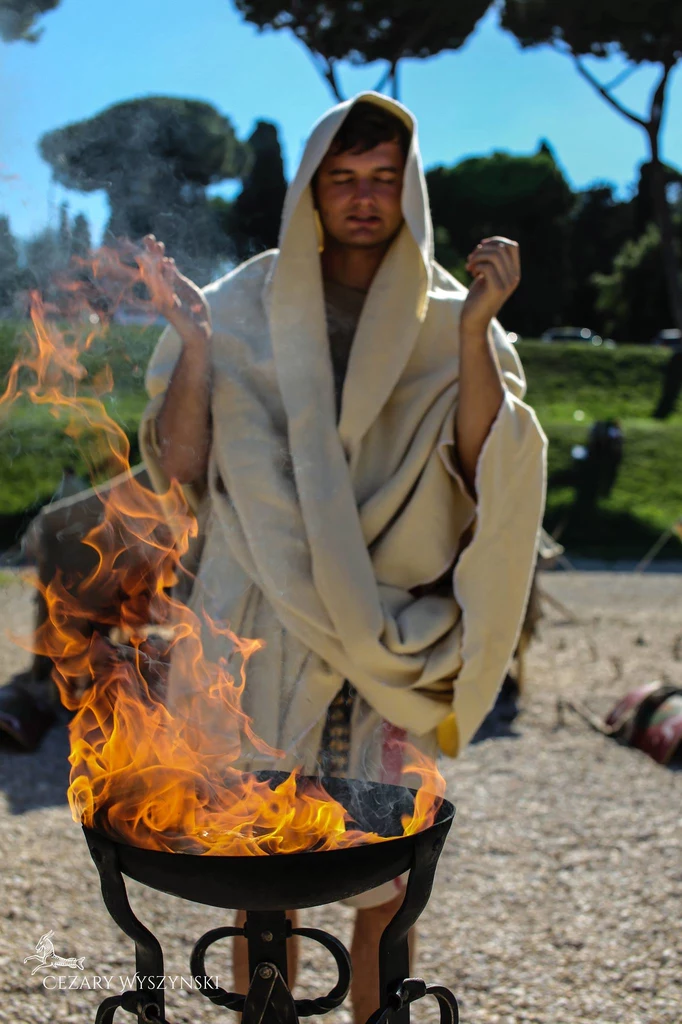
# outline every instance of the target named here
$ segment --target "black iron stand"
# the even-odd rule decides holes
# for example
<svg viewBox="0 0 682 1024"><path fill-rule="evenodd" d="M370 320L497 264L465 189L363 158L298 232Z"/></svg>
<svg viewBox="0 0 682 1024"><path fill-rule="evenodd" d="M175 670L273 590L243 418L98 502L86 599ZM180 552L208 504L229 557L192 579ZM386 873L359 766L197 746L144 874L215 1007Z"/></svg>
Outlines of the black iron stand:
<svg viewBox="0 0 682 1024"><path fill-rule="evenodd" d="M242 1024L297 1024L299 1018L324 1014L338 1007L348 995L351 979L351 959L343 943L323 930L308 928L293 929L284 911L248 911L244 929L228 926L209 930L195 944L189 961L194 985L216 1005L242 1013ZM459 1024L458 1004L450 990L410 977L408 934L428 902L439 857L445 836L435 838L427 832L417 837L404 901L386 928L380 944L379 961L380 982L379 1007L367 1024L410 1024L410 1003L429 995L439 1001L441 1024ZM136 944L136 989L106 998L98 1008L95 1024L112 1024L119 1008L136 1015L138 1024L169 1024L165 1018L163 949L157 939L135 916L129 902L115 844L102 835L86 831L87 844L100 876L103 900L113 920ZM328 994L314 999L294 999L287 983L287 939L293 935L319 942L333 956L339 977ZM205 958L208 948L221 939L241 935L247 939L251 982L247 994L233 993L220 988L206 971Z"/></svg>

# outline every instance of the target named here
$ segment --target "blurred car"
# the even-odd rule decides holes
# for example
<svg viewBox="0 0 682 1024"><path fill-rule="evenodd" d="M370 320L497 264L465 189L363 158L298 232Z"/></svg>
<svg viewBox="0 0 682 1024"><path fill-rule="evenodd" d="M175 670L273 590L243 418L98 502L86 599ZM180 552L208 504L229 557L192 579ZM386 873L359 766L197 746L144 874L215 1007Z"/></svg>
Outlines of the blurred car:
<svg viewBox="0 0 682 1024"><path fill-rule="evenodd" d="M124 326L142 326L165 325L167 321L164 317L152 310L148 312L140 309L130 309L123 307L119 307L114 311L112 319L114 323Z"/></svg>
<svg viewBox="0 0 682 1024"><path fill-rule="evenodd" d="M651 344L657 346L662 346L668 348L674 352L682 351L682 332L677 328L661 329L651 340Z"/></svg>
<svg viewBox="0 0 682 1024"><path fill-rule="evenodd" d="M575 327L557 327L546 330L541 336L541 341L546 342L581 342L590 344L596 347L615 348L616 344L612 338L604 339L598 334L586 327L581 328Z"/></svg>

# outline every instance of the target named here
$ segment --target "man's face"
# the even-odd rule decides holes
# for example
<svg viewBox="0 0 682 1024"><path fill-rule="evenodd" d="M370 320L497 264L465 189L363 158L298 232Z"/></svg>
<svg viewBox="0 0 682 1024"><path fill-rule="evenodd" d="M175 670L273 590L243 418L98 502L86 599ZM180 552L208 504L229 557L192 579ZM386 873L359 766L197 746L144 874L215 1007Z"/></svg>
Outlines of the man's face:
<svg viewBox="0 0 682 1024"><path fill-rule="evenodd" d="M327 154L320 165L317 176L315 191L317 207L326 235L338 243L355 248L368 248L384 245L392 240L402 223L401 195L405 162L399 141L383 142L365 153L346 152L337 155Z"/></svg>

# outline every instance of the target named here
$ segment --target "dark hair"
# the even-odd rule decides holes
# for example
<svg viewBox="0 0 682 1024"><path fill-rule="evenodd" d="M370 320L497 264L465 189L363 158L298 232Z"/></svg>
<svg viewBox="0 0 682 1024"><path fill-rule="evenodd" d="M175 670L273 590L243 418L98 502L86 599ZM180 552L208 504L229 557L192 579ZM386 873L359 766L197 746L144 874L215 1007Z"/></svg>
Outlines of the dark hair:
<svg viewBox="0 0 682 1024"><path fill-rule="evenodd" d="M328 152L334 155L349 152L360 154L369 151L382 143L398 140L404 157L406 159L411 139L411 132L405 123L397 116L372 102L359 101L352 107L332 141Z"/></svg>

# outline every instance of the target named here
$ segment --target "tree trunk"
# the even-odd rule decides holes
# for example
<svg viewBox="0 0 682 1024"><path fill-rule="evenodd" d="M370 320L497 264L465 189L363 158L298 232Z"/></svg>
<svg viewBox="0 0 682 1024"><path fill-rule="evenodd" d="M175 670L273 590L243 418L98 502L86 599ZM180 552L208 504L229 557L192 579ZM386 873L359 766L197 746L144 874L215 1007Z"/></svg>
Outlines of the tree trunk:
<svg viewBox="0 0 682 1024"><path fill-rule="evenodd" d="M399 62L397 61L392 65L391 80L391 95L394 100L399 100L399 77L398 79Z"/></svg>
<svg viewBox="0 0 682 1024"><path fill-rule="evenodd" d="M670 75L677 62L677 57L671 57L663 62L663 72L652 97L648 121L628 109L612 95L608 88L597 81L582 63L578 54L570 51L579 72L606 101L622 115L641 127L647 134L651 156L651 191L655 220L660 233L663 270L673 319L678 329L682 330L682 281L680 277L682 266L674 232L672 217L665 190L665 171L660 161L659 136L664 114L667 87Z"/></svg>
<svg viewBox="0 0 682 1024"><path fill-rule="evenodd" d="M344 97L340 91L336 77L334 66L331 62L327 65L327 69L323 72L323 76L330 88L335 98L338 102L344 102Z"/></svg>
<svg viewBox="0 0 682 1024"><path fill-rule="evenodd" d="M672 216L666 193L665 170L659 156L657 136L653 132L649 132L652 159L651 166L651 188L654 213L661 239L661 249L663 268L671 311L676 327L682 331L682 283L680 279L681 260L675 236Z"/></svg>

